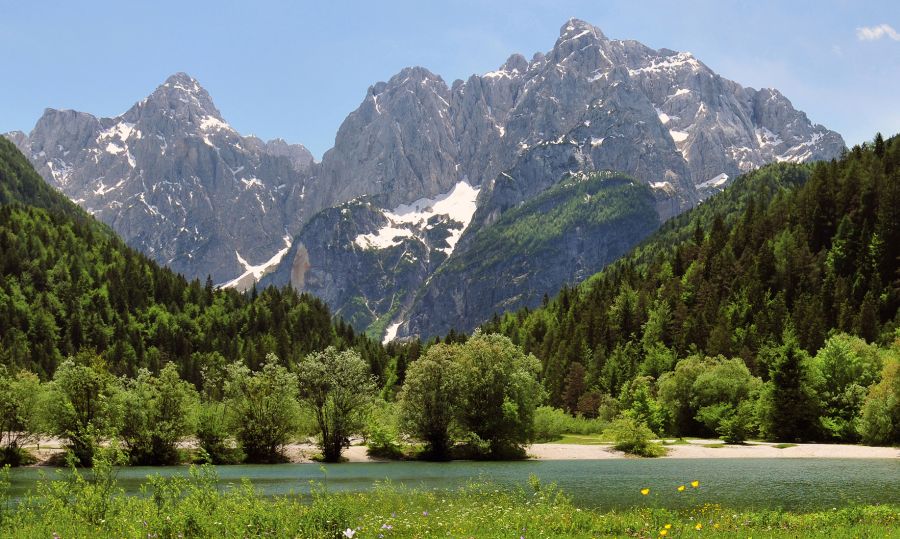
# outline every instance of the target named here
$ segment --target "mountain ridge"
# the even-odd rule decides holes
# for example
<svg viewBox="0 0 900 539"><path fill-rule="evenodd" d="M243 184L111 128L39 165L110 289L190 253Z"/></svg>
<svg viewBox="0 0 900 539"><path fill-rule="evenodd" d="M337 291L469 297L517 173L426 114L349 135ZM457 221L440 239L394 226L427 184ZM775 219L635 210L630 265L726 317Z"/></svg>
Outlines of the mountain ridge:
<svg viewBox="0 0 900 539"><path fill-rule="evenodd" d="M346 268L326 267L333 254L294 243L315 216L330 209L333 221L364 199L384 215L420 199L434 200L465 184L478 191L475 213L461 221L440 217L443 227L461 236L449 254L445 244L428 246L428 255L463 257L477 232L496 223L504 212L554 186L570 173L609 170L624 173L651 186L660 219L671 218L722 188L734 177L771 161L801 161L833 158L845 149L841 136L813 123L777 91L745 88L716 74L691 54L650 48L634 41L608 39L600 29L574 18L564 23L552 50L527 58L514 53L495 71L448 83L424 67L410 67L369 87L359 107L350 113L337 131L334 145L317 163L303 146L243 137L226 123L207 92L192 77L178 72L123 115L107 120L72 111L47 112L29 134L6 134L24 151L47 181L112 225L130 244L189 276L213 275L215 282L246 289L268 273L285 276L300 290L321 293L309 280L290 280L297 272L275 270L309 265L313 272L345 272ZM406 324L400 334L440 334L451 328ZM387 221L367 218L358 236L375 236ZM397 291L389 288L367 299L355 296L348 301L382 304ZM411 304L390 324L428 317ZM370 279L393 281L382 264L372 263ZM480 319L458 320L469 330L493 313L480 313ZM531 305L548 291L522 290ZM423 276L409 286L426 286L431 270ZM409 223L395 228L405 235L413 233ZM572 275L558 275L555 283L570 282ZM373 319L383 318L388 311L376 308Z"/></svg>

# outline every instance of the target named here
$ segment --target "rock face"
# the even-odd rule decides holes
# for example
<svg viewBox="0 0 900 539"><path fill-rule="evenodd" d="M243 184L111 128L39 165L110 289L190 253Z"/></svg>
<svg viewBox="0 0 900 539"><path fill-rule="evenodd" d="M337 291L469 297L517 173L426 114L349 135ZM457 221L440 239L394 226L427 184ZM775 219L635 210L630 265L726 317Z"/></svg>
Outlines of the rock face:
<svg viewBox="0 0 900 539"><path fill-rule="evenodd" d="M479 188L478 206L445 262L417 231L388 244L355 243L355 238L391 229L380 220L340 238L325 231L329 243L302 251L302 260L317 277L294 286L324 297L362 329L393 335L437 335L453 329L470 330L495 313L509 308L536 305L544 295L601 269L652 231L659 223L725 187L735 176L772 161L802 161L835 157L845 148L841 136L811 122L775 90L753 90L722 78L688 53L651 49L635 41L610 40L594 26L574 19L564 24L554 48L529 60L513 54L497 71L453 83L449 90L438 77L422 69L405 70L387 82L372 86L364 102L342 127L334 150L324 156L319 181L332 188L331 200L369 194L366 216L376 207L386 214L395 205L444 192L457 181ZM535 220L536 227L557 227L557 249L511 255L508 245L494 245L504 257L495 260L484 242L513 227L503 215L541 197L574 171L619 170L648 185L657 216L616 214L590 228L575 220L559 230L558 223ZM409 252L423 268L432 268L396 286L396 252ZM333 294L324 275L343 275L352 282L382 283L364 293ZM359 224L361 207L353 202L330 214L333 230L338 230L338 216ZM352 258L350 275L329 251L337 250ZM427 145L414 151L415 160L408 160L403 150L422 141ZM352 315L363 302L371 310L364 316ZM496 264L480 264L479 259L490 256ZM319 234L303 229L302 238ZM292 265L290 253L283 265Z"/></svg>
<svg viewBox="0 0 900 539"><path fill-rule="evenodd" d="M431 199L421 199L407 205L402 204L391 210L384 210L372 201L377 197L367 196L318 213L304 226L283 263L262 281L262 285L292 283L296 288L311 292L323 299L335 309L335 313L359 329L368 329L373 336L380 336L394 317L410 308L417 292L439 266L447 260L475 211L478 190L464 182L460 182L448 192Z"/></svg>
<svg viewBox="0 0 900 539"><path fill-rule="evenodd" d="M8 133L48 181L110 224L134 246L193 278L212 274L215 281L244 289L268 273L263 283L286 284L319 295L359 330L370 328L373 333L429 336L455 329L470 329L507 306L535 305L543 295L599 269L648 233L647 228L688 208L721 189L735 176L772 161L804 161L837 157L845 146L839 135L813 123L776 90L747 88L718 76L690 53L651 49L635 41L612 40L590 24L574 19L565 22L552 49L528 59L516 53L495 71L447 84L438 76L421 67L406 68L386 82L375 83L339 129L333 146L318 164L302 146L241 136L226 124L205 91L192 78L179 73L119 118L103 119L79 112L48 110L29 135ZM478 263L485 239L514 228L506 215L549 193L577 172L618 170L646 187L659 219L629 218L627 227L609 225L624 214L608 214L609 223L601 224L533 222L538 227L555 227L556 241L595 253L572 265L573 249L545 250L539 269L522 257L492 266ZM490 294L479 283L500 283L502 292Z"/></svg>
<svg viewBox="0 0 900 539"><path fill-rule="evenodd" d="M194 278L210 274L215 282L225 282L246 271L241 259L257 264L283 248L287 225L303 217L285 214L285 200L303 189L304 174L312 164L312 156L305 148L278 140L267 143L253 137L242 137L225 122L206 91L195 80L184 74L176 74L121 116L101 119L85 113L47 109L29 136L18 134L10 137L49 182L100 219L110 224L126 241L158 261Z"/></svg>
<svg viewBox="0 0 900 539"><path fill-rule="evenodd" d="M461 247L422 286L407 314L407 321L398 326L398 334L438 335L453 329L469 332L493 314L538 305L544 294L553 296L565 285L574 285L625 254L632 247L658 228L659 222L653 191L647 185L629 178L610 173L571 174L552 187L507 212L490 226L471 230L466 247Z"/></svg>

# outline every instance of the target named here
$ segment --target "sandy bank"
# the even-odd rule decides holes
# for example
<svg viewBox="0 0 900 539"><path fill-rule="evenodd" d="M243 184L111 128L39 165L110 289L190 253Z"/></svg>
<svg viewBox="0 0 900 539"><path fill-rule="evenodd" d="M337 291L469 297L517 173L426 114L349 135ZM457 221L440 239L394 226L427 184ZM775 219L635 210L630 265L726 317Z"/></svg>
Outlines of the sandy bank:
<svg viewBox="0 0 900 539"><path fill-rule="evenodd" d="M900 448L839 444L802 444L781 448L772 443L756 442L736 446L724 445L718 440L691 440L684 444L667 445L668 453L664 458L700 459L717 458L900 458ZM530 458L536 460L587 460L633 458L605 444L589 445L550 443L530 445L527 451ZM61 462L62 444L59 440L44 440L38 449L33 446L29 448L37 458L36 466ZM287 445L284 452L290 463L311 463L318 450L313 444L304 443ZM384 462L384 460L370 457L366 454L367 448L363 445L353 445L342 453L347 462L360 463Z"/></svg>
<svg viewBox="0 0 900 539"><path fill-rule="evenodd" d="M743 445L723 445L717 440L692 440L685 445L667 445L668 453L664 458L900 458L900 449L896 448L840 444L799 444L790 447L778 448L774 443L754 442ZM539 460L571 460L627 458L623 453L614 450L608 445L579 445L546 443L531 445L527 453L533 458Z"/></svg>

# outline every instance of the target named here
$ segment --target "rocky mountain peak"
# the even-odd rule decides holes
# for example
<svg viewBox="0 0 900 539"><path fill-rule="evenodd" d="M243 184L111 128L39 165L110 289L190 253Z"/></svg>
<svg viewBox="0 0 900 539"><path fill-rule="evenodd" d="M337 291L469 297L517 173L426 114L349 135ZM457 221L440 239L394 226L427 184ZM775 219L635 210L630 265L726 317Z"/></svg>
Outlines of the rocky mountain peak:
<svg viewBox="0 0 900 539"><path fill-rule="evenodd" d="M500 68L500 71L504 71L509 73L520 74L527 71L529 64L527 60L523 55L516 53L517 54L512 54Z"/></svg>
<svg viewBox="0 0 900 539"><path fill-rule="evenodd" d="M585 21L575 18L570 18L560 29L560 35L556 45L562 42L577 39L588 36L597 40L607 40L605 34L598 28Z"/></svg>
<svg viewBox="0 0 900 539"><path fill-rule="evenodd" d="M136 122L147 117L166 117L177 121L200 125L204 123L208 124L212 121L217 124L224 124L224 119L209 94L196 79L185 73L180 72L170 76L146 98L138 103L123 115L126 121Z"/></svg>
<svg viewBox="0 0 900 539"><path fill-rule="evenodd" d="M553 48L530 59L514 53L495 71L454 82L453 87L424 67L410 67L371 87L337 131L334 145L317 164L303 146L242 136L225 122L206 91L190 74L176 73L124 115L106 119L72 111L48 111L30 135L10 134L46 179L118 230L125 239L159 261L187 274L245 288L281 261L281 281L328 299L336 311L352 317L346 308L364 306L367 313L358 320L389 322L401 334L437 335L454 326L463 330L514 304L531 305L545 293L599 268L587 262L577 271L567 262L580 246L549 262L539 285L516 284L500 295L484 290L491 302L472 307L452 290L473 277L465 274L481 257L475 240L503 220L504 213L548 192L570 174L614 169L648 185L643 194L664 220L726 186L731 178L769 162L829 159L844 150L841 136L813 123L776 90L746 88L719 76L689 53L649 48L636 41L609 40L598 27L572 18L565 23ZM433 221L424 213L430 200L471 217ZM361 283L340 299L329 295L349 275ZM308 268L318 279L293 279L297 269ZM491 285L505 278L490 271L478 278ZM533 268L520 267L515 277L534 274ZM641 236L621 237L623 249ZM435 312L449 313L440 320L431 318ZM604 241L589 234L591 246Z"/></svg>
<svg viewBox="0 0 900 539"><path fill-rule="evenodd" d="M388 81L388 86L400 86L409 83L419 83L433 81L440 81L443 85L443 79L426 68L419 66L405 67Z"/></svg>

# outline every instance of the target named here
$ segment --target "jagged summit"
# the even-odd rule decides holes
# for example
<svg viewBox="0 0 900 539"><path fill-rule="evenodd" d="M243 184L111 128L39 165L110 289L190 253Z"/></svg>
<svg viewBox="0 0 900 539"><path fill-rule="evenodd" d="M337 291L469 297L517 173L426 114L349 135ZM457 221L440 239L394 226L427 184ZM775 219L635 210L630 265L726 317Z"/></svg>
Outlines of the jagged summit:
<svg viewBox="0 0 900 539"><path fill-rule="evenodd" d="M470 329L496 311L533 304L560 285L597 270L586 258L578 275L568 262L604 238L560 232L574 243L560 242L559 257L537 268L515 270L537 279L533 288L495 273L477 274L476 238L504 219L504 213L549 192L567 173L618 170L647 185L661 220L670 217L726 186L737 175L773 161L798 162L835 157L845 148L840 135L813 123L776 90L747 88L719 76L690 53L648 47L634 40L609 40L599 28L573 17L564 23L555 44L530 58L513 53L494 71L448 84L424 67L409 67L371 86L337 131L334 145L317 164L303 146L242 136L225 122L203 85L186 73L177 72L121 117L99 118L73 111L48 111L30 135L9 134L47 180L111 225L131 244L186 275L245 286L284 258L275 276L321 298L342 315L354 308L365 311L353 322L361 331L377 318L402 334L436 335L452 328ZM429 200L461 218L444 219L438 211L425 215ZM513 262L500 245L498 255L501 265ZM634 234L622 238L624 248L641 238Z"/></svg>
<svg viewBox="0 0 900 539"><path fill-rule="evenodd" d="M9 135L47 181L111 226L128 242L156 260L192 277L211 275L216 282L227 282L284 247L285 222L299 217L284 218L285 198L301 193L305 171L313 164L313 158L306 148L279 140L264 142L254 137L244 137L225 121L206 90L190 74L175 73L120 116L102 119L84 112L47 110L27 137L20 134Z"/></svg>
<svg viewBox="0 0 900 539"><path fill-rule="evenodd" d="M170 76L145 99L138 103L124 115L132 122L136 116L143 116L147 114L168 116L182 121L195 122L201 122L208 117L213 119L220 123L224 123L224 119L206 89L194 78L183 72L179 72Z"/></svg>
<svg viewBox="0 0 900 539"><path fill-rule="evenodd" d="M589 35L596 39L603 40L607 39L604 33L597 27L583 20L575 18L571 18L561 26L559 34L560 40L575 39L582 36Z"/></svg>
<svg viewBox="0 0 900 539"><path fill-rule="evenodd" d="M184 72L176 72L168 77L163 84L169 86L182 86L196 90L201 88L199 82L192 76Z"/></svg>

